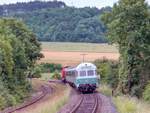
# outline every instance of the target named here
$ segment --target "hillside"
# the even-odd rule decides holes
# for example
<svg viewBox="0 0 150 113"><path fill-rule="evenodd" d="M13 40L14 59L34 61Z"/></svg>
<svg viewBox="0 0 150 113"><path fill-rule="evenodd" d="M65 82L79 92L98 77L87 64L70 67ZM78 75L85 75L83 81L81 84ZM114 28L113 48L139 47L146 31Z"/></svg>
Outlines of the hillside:
<svg viewBox="0 0 150 113"><path fill-rule="evenodd" d="M106 29L102 22L100 20L100 15L105 11L109 11L112 9L109 7L103 8L101 9L85 7L86 8L79 8L69 7L64 4L66 3L60 2L62 3L58 2L54 1L56 2L38 2L20 3L1 6L0 8L5 8L5 13L3 13L3 16L14 17L23 20L29 27L37 36L40 41L44 41L71 42L85 42L102 43L107 42L104 35ZM30 5L31 6L33 7L31 9Z"/></svg>
<svg viewBox="0 0 150 113"><path fill-rule="evenodd" d="M25 3L27 2L21 2L14 4L10 4L0 5L0 15L10 15L16 13L23 13L33 11L42 9L47 8L58 8L67 6L65 4L65 3L58 1L50 1L46 2L38 1L33 1L35 2L31 2Z"/></svg>

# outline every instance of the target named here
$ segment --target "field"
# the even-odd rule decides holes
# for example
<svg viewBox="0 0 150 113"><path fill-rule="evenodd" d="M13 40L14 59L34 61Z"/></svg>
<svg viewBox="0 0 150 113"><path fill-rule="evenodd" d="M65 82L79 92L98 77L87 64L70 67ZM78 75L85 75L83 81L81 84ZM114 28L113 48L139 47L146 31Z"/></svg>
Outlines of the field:
<svg viewBox="0 0 150 113"><path fill-rule="evenodd" d="M89 61L90 62L95 60L96 59L100 59L105 58L114 60L118 60L119 56L119 54L117 48L117 47L111 45L105 44L100 44L82 43L70 43L52 42L42 42L42 53L43 53L45 57L41 60L41 62L58 63L62 64L63 65L75 65L81 62L82 62L83 57L82 54L86 54L85 57L85 61Z"/></svg>

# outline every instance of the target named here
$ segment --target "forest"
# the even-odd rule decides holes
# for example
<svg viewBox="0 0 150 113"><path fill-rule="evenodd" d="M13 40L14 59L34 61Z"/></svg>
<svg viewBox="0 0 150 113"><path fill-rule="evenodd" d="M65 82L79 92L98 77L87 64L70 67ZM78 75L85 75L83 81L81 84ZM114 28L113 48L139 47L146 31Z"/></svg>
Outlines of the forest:
<svg viewBox="0 0 150 113"><path fill-rule="evenodd" d="M48 8L59 8L67 6L65 5L66 4L60 1L47 1L49 2L36 1L32 2L33 1L29 2L25 3L27 2L19 2L15 4L8 4L0 5L0 15L5 15L15 13L19 13L28 12L41 9Z"/></svg>
<svg viewBox="0 0 150 113"><path fill-rule="evenodd" d="M5 5L0 7L1 9L2 7L5 9L2 16L11 17L19 19L24 21L34 33L36 33L38 40L43 41L72 42L86 42L99 43L103 43L107 42L107 41L104 35L105 34L106 28L100 19L101 14L102 14L106 11L110 11L111 9L110 7L102 8L102 9L86 7L85 8L81 8L69 7L64 4L66 3L60 3L55 1L53 2L38 2L34 1L36 2L23 3L19 3L14 5L10 4L11 5Z"/></svg>

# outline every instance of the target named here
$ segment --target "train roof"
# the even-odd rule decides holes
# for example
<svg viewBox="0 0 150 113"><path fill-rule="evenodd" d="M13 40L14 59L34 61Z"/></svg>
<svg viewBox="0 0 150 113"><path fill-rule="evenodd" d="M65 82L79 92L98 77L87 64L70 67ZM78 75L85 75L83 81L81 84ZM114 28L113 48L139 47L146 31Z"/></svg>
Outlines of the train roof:
<svg viewBox="0 0 150 113"><path fill-rule="evenodd" d="M81 70L86 68L87 70L87 68L95 70L97 69L95 65L91 63L83 62L85 63L80 63L80 64L74 67L70 67L64 68L68 71Z"/></svg>
<svg viewBox="0 0 150 113"><path fill-rule="evenodd" d="M76 67L78 69L89 68L92 69L90 68L95 69L96 69L96 66L94 64L85 62L80 64Z"/></svg>

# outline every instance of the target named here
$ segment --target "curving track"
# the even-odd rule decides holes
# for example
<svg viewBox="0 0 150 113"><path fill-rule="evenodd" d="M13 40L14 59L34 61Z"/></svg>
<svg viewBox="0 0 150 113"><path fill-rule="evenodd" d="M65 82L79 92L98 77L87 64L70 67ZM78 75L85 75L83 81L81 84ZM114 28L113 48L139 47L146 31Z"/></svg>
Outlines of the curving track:
<svg viewBox="0 0 150 113"><path fill-rule="evenodd" d="M51 89L45 85L44 85L42 86L41 87L41 93L37 96L35 97L31 100L21 105L22 106L14 107L12 109L12 107L5 110L1 112L0 113L13 113L26 108L26 107L30 106L43 99L47 94L52 93L53 89L51 87Z"/></svg>
<svg viewBox="0 0 150 113"><path fill-rule="evenodd" d="M96 94L85 94L83 95L82 93L80 101L79 100L79 104L78 102L77 105L72 109L70 113L97 113L97 108L101 106L101 103L99 101L99 96Z"/></svg>

